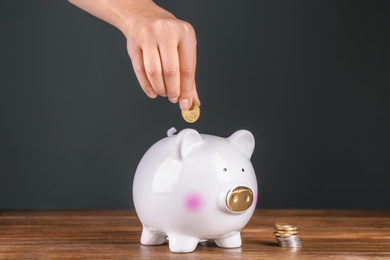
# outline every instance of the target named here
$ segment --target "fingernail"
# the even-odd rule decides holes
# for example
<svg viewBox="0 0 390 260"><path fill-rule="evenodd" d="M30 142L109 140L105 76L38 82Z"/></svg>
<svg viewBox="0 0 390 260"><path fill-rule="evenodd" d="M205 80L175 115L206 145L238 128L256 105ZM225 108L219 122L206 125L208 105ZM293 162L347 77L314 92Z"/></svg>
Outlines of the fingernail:
<svg viewBox="0 0 390 260"><path fill-rule="evenodd" d="M170 102L175 103L179 102L178 101L178 98L169 98Z"/></svg>
<svg viewBox="0 0 390 260"><path fill-rule="evenodd" d="M156 98L157 96L157 94L153 91L151 91L146 94L151 98Z"/></svg>
<svg viewBox="0 0 390 260"><path fill-rule="evenodd" d="M188 99L182 99L181 101L180 99L179 105L182 110L188 110L189 108L189 103Z"/></svg>

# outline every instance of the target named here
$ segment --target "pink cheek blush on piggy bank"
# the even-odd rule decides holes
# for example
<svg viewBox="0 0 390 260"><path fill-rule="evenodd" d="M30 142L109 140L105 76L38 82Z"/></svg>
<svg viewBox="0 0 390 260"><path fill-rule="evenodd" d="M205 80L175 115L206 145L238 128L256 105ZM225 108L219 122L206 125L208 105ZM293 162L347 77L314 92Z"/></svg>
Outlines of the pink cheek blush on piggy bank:
<svg viewBox="0 0 390 260"><path fill-rule="evenodd" d="M185 129L175 135L176 129L172 128L168 131L168 136L154 144L145 154L139 164L135 174L133 185L133 198L136 211L143 226L141 241L142 245L162 245L168 237L170 251L177 253L192 252L200 241L211 239L220 247L227 248L233 248L240 247L242 243L240 232L250 219L255 209L258 191L256 176L250 160L255 144L254 137L249 131L240 130L225 138L199 133L192 129Z"/></svg>

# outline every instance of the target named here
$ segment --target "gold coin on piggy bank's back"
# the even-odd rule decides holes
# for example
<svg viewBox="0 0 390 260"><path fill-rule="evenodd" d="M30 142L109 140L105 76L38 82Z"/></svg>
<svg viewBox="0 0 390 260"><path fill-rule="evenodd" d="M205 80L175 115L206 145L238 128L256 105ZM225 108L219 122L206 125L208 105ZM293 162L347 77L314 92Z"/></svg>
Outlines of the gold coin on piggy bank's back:
<svg viewBox="0 0 390 260"><path fill-rule="evenodd" d="M182 110L182 116L185 121L189 123L193 123L197 121L199 119L200 115L200 110L199 106L195 103L193 103L189 110Z"/></svg>

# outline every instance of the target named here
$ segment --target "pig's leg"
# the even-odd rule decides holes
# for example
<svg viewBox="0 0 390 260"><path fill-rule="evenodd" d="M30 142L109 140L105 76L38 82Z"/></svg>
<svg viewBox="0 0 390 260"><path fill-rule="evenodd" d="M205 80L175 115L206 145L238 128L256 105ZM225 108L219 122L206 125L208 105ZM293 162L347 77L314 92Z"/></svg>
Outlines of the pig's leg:
<svg viewBox="0 0 390 260"><path fill-rule="evenodd" d="M215 243L220 247L227 248L234 248L241 247L242 243L241 239L240 232L236 231L229 234L225 237L220 239L215 239Z"/></svg>
<svg viewBox="0 0 390 260"><path fill-rule="evenodd" d="M165 241L166 236L165 234L153 231L144 226L143 225L143 229L141 237L141 244L146 245L160 245L164 243Z"/></svg>
<svg viewBox="0 0 390 260"><path fill-rule="evenodd" d="M169 243L169 247L171 252L179 253L183 253L190 252L194 251L199 241L199 238L188 236L181 234L173 233L169 233L168 235Z"/></svg>

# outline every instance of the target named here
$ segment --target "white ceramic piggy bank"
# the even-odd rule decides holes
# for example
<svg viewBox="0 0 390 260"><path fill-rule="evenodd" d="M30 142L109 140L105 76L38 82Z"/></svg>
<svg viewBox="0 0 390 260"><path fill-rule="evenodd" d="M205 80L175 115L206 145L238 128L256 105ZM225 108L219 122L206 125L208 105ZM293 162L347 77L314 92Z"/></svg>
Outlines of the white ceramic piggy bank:
<svg viewBox="0 0 390 260"><path fill-rule="evenodd" d="M240 232L250 219L255 209L257 197L257 183L255 173L250 160L255 144L254 137L249 131L241 130L226 138L202 134L192 129L186 129L175 135L176 130L173 128L168 131L168 136L154 144L145 154L139 164L134 178L133 189L133 196L135 208L143 227L141 243L145 245L159 245L164 243L168 237L170 251L175 252L190 252L194 250L200 240L213 239L219 247L232 248L241 246L241 239Z"/></svg>

